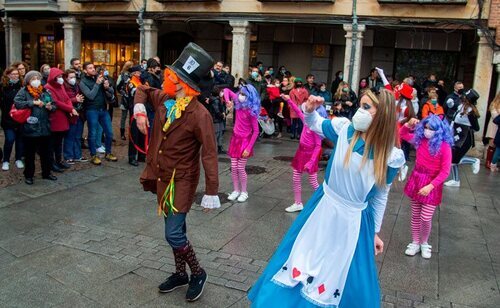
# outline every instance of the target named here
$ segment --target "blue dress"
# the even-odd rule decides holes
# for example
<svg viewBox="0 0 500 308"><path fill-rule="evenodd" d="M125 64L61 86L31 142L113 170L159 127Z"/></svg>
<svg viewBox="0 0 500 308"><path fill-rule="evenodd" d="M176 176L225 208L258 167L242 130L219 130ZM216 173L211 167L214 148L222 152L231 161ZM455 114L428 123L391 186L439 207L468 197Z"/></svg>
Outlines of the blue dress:
<svg viewBox="0 0 500 308"><path fill-rule="evenodd" d="M381 220L387 199L388 189L381 194L380 190L373 186L366 198L368 205L361 213L361 220L357 242L347 274L342 296L339 304L331 307L380 307L380 292L374 250L374 239L376 227L376 220L378 220L377 232L379 231ZM313 195L286 234L262 275L249 292L248 298L252 303L251 307L317 307L322 305L306 298L301 290L304 286L300 283L293 287L285 287L273 281L273 277L282 267L289 257L296 239L305 224L320 202L325 192L321 185ZM328 119L321 122L321 134L336 144L339 138L338 132ZM389 164L386 182L391 183L398 171L399 165L403 164L405 159L399 158L397 164ZM337 145L329 161L325 177L325 183L329 182L332 165ZM354 147L354 152L363 155L364 151L364 142L361 138ZM354 128L350 124L347 130L347 139L351 139L354 133ZM377 198L382 202L371 202ZM379 208L383 202L383 209Z"/></svg>

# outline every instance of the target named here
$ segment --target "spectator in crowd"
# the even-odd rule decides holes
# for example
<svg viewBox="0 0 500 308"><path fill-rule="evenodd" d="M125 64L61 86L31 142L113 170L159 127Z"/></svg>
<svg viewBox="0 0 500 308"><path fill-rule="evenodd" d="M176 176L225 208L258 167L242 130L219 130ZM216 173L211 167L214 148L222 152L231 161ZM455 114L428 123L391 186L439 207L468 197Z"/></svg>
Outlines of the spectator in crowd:
<svg viewBox="0 0 500 308"><path fill-rule="evenodd" d="M80 88L85 98L86 117L88 122L89 130L89 145L91 156L91 162L96 165L101 165L101 160L97 157L96 148L96 142L97 126L101 125L104 130L105 138L105 159L109 161L117 161L116 156L112 154L112 141L113 135L110 115L107 111L107 98L112 97L114 94L113 88L107 83L102 75L97 76L97 72L93 64L89 62L85 62L83 65L84 76L80 83Z"/></svg>
<svg viewBox="0 0 500 308"><path fill-rule="evenodd" d="M87 162L87 160L82 154L81 140L83 133L83 118L85 113L84 106L84 97L81 93L77 79L76 71L72 69L67 69L64 74L64 87L66 92L70 99L74 109L78 112L79 116L70 118L69 130L64 140L63 150L64 158L68 164L73 164L76 162Z"/></svg>
<svg viewBox="0 0 500 308"><path fill-rule="evenodd" d="M205 97L203 103L210 113L211 114L214 127L216 141L217 141L218 154L227 154L223 149L223 137L225 116L226 108L223 102L223 97L224 93L222 89L214 85L211 95L209 97Z"/></svg>
<svg viewBox="0 0 500 308"><path fill-rule="evenodd" d="M378 91L380 89L379 88L383 87L383 83L379 76L378 72L377 72L376 68L372 68L370 72L370 75L366 78L367 82L367 87L370 89L374 89Z"/></svg>
<svg viewBox="0 0 500 308"><path fill-rule="evenodd" d="M147 71L143 73L142 78L143 76L143 83L149 85L149 86L157 89L161 89L162 85L161 70L160 64L153 58L149 58L147 64Z"/></svg>
<svg viewBox="0 0 500 308"><path fill-rule="evenodd" d="M7 172L10 168L10 159L13 148L15 144L15 164L18 169L24 168L24 164L22 160L23 156L23 141L21 128L21 124L13 120L10 116L10 111L14 103L14 98L22 86L19 72L17 67L11 66L3 72L0 91L0 108L2 113L1 118L1 125L5 136L3 150L4 155L3 156L2 170Z"/></svg>
<svg viewBox="0 0 500 308"><path fill-rule="evenodd" d="M138 130L135 120L130 123L130 134L128 150L128 161L130 165L134 166L138 166L138 161L145 162L145 148L146 148L144 135ZM133 102L137 88L143 84L140 77L141 75L141 66L134 66L129 69L130 78L128 83L126 86L128 92L128 96L131 103L129 106L129 113L133 114Z"/></svg>
<svg viewBox="0 0 500 308"><path fill-rule="evenodd" d="M286 74L287 70L285 66L280 66L277 72L276 71L276 76L281 82L285 76L286 78Z"/></svg>
<svg viewBox="0 0 500 308"><path fill-rule="evenodd" d="M30 71L25 75L24 82L25 87L19 90L14 100L16 109L31 109L31 115L23 125L22 129L24 145L25 163L24 175L26 184L31 185L35 182L33 179L35 171L35 154L39 153L42 172L42 178L54 181L58 179L51 174L50 143L50 125L49 114L55 110L50 94L41 86L42 75L36 71Z"/></svg>
<svg viewBox="0 0 500 308"><path fill-rule="evenodd" d="M343 81L343 72L341 71L337 71L335 74L335 78L333 82L332 81L331 90L330 88L331 93L336 93L336 92L341 81Z"/></svg>
<svg viewBox="0 0 500 308"><path fill-rule="evenodd" d="M256 67L260 73L261 74L265 73L264 72L264 67L262 62L260 61L256 63Z"/></svg>
<svg viewBox="0 0 500 308"><path fill-rule="evenodd" d="M69 130L70 118L78 119L79 114L73 106L70 98L66 92L63 83L64 85L63 71L57 68L51 68L45 89L48 90L51 95L53 102L57 108L50 115L51 143L51 150L52 170L57 172L70 167L63 159L63 142Z"/></svg>
<svg viewBox="0 0 500 308"><path fill-rule="evenodd" d="M458 107L462 104L462 100L461 97L463 94L464 90L464 86L462 82L458 81L454 83L454 92L448 95L446 99L445 100L444 110L446 114L446 118L447 118L449 122L451 122L455 116L456 111L457 113Z"/></svg>
<svg viewBox="0 0 500 308"><path fill-rule="evenodd" d="M350 88L348 82L340 82L336 92L334 95L333 100L338 109L337 116L345 117L351 120L358 108L358 99L355 93ZM339 109L339 102L341 107Z"/></svg>
<svg viewBox="0 0 500 308"><path fill-rule="evenodd" d="M230 72L230 65L226 64L225 64L223 68L223 69L226 74L226 82L227 84L230 89L234 89L235 83L235 78Z"/></svg>
<svg viewBox="0 0 500 308"><path fill-rule="evenodd" d="M428 92L428 88L432 86L432 87L436 87L437 85L437 78L435 74L430 74L427 79L423 82L422 86L424 93L422 93L422 95L426 95Z"/></svg>
<svg viewBox="0 0 500 308"><path fill-rule="evenodd" d="M227 83L226 77L226 73L223 69L223 64L221 61L217 61L214 65L213 69L211 71L213 75L214 80L214 84L215 86L219 86L226 87Z"/></svg>
<svg viewBox="0 0 500 308"><path fill-rule="evenodd" d="M445 83L443 79L440 79L437 84L437 87L438 101L441 106L444 106L446 98L448 95L448 94L445 88Z"/></svg>
<svg viewBox="0 0 500 308"><path fill-rule="evenodd" d="M40 73L42 74L42 78L41 83L42 81L42 86L46 86L44 85L48 82L47 81L50 71L50 65L48 64L43 64L40 69Z"/></svg>
<svg viewBox="0 0 500 308"><path fill-rule="evenodd" d="M121 114L120 127L120 134L122 140L126 140L125 133L128 112L133 104L133 100L131 100L127 91L126 87L129 82L130 76L129 70L135 63L131 61L127 61L123 66L122 70L117 80L117 91L121 94L120 108L122 112Z"/></svg>
<svg viewBox="0 0 500 308"><path fill-rule="evenodd" d="M264 85L262 80L262 76L259 70L258 66L253 68L249 78L246 80L247 84L251 84L256 90L259 95L260 99L260 103L261 102L265 101L267 97L267 93L265 85ZM262 64L261 62L261 66L262 68Z"/></svg>
<svg viewBox="0 0 500 308"><path fill-rule="evenodd" d="M429 115L433 114L442 117L444 117L444 110L440 104L439 105L439 101L437 91L438 91L436 87L434 87L430 86L429 88L428 86L428 94L426 95L427 99L427 101L422 105L421 119L426 119Z"/></svg>
<svg viewBox="0 0 500 308"><path fill-rule="evenodd" d="M143 71L146 71L147 69L147 59L142 59L141 62L141 64L140 64Z"/></svg>
<svg viewBox="0 0 500 308"><path fill-rule="evenodd" d="M70 69L74 70L77 82L78 82L81 80L82 74L82 67L81 62L79 58L72 58L70 61Z"/></svg>
<svg viewBox="0 0 500 308"><path fill-rule="evenodd" d="M12 64L12 66L17 68L20 76L21 83L23 82L26 72L29 71L29 67L26 62L18 61Z"/></svg>
<svg viewBox="0 0 500 308"><path fill-rule="evenodd" d="M361 97L366 90L369 89L370 89L368 85L368 78L362 78L359 83L358 92L358 97Z"/></svg>
<svg viewBox="0 0 500 308"><path fill-rule="evenodd" d="M316 95L317 91L317 86L315 82L315 76L312 74L308 74L306 77L306 83L304 87L308 91L310 95Z"/></svg>
<svg viewBox="0 0 500 308"><path fill-rule="evenodd" d="M297 106L301 106L307 100L310 95L307 89L303 87L303 82L301 78L296 78L294 82L294 88L290 92L290 98ZM303 124L298 115L290 108L290 117L292 121L291 126L291 134L290 139L299 139L303 128Z"/></svg>
<svg viewBox="0 0 500 308"><path fill-rule="evenodd" d="M323 98L325 102L332 102L332 93L326 89L326 83L323 82L319 84L317 95Z"/></svg>

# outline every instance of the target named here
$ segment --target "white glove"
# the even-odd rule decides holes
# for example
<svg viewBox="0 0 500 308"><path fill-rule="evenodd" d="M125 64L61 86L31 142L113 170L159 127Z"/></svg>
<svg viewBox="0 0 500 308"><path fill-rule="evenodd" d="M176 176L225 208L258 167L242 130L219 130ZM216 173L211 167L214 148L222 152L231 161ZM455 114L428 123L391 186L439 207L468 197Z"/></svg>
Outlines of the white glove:
<svg viewBox="0 0 500 308"><path fill-rule="evenodd" d="M134 105L134 111L133 109L134 116L140 113L145 114L147 114L147 112L144 104L142 104L138 103Z"/></svg>
<svg viewBox="0 0 500 308"><path fill-rule="evenodd" d="M218 195L204 195L203 197L200 205L204 208L209 209L214 209L219 208L221 207L220 200Z"/></svg>
<svg viewBox="0 0 500 308"><path fill-rule="evenodd" d="M376 69L380 77L383 82L384 86L388 85L389 83L384 73L384 70L380 68L376 67L375 69Z"/></svg>

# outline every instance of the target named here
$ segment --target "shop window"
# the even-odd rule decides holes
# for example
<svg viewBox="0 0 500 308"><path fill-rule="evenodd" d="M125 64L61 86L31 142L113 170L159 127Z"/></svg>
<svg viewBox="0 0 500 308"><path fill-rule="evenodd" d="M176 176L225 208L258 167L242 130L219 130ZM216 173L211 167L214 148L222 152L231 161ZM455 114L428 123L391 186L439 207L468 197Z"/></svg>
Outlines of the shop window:
<svg viewBox="0 0 500 308"><path fill-rule="evenodd" d="M38 57L40 65L44 64L48 64L52 67L56 66L55 65L55 37L52 35L39 35L38 44L39 42L39 52Z"/></svg>
<svg viewBox="0 0 500 308"><path fill-rule="evenodd" d="M81 58L83 62L91 62L97 65L105 64L107 68L112 76L117 76L126 61L132 61L138 64L140 55L139 48L139 43L114 43L90 41L82 41L82 45Z"/></svg>

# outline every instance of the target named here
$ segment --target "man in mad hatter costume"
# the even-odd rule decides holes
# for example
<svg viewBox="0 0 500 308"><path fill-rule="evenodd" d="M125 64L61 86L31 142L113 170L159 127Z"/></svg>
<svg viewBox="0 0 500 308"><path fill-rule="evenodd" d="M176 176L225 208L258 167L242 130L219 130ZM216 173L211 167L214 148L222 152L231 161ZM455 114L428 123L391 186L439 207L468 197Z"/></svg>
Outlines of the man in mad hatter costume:
<svg viewBox="0 0 500 308"><path fill-rule="evenodd" d="M208 275L201 267L192 246L186 237L186 216L192 205L199 180L200 170L200 155L205 172L206 191L200 205L207 210L220 207L220 201L218 197L218 168L217 151L211 115L196 97L200 94L199 83L209 72L215 61L197 44L189 43L176 61L164 71L163 91L143 85L138 86L134 101L134 114L139 130L146 135L149 124L144 104L149 101L155 109L154 128L151 134L145 169L140 178L145 191L150 191L157 194L159 214L163 214L165 223L165 238L173 250L176 271L159 286L159 292L168 293L182 286L189 285L186 295L186 301L196 301L201 295ZM190 279L186 271L186 263L191 271Z"/></svg>

